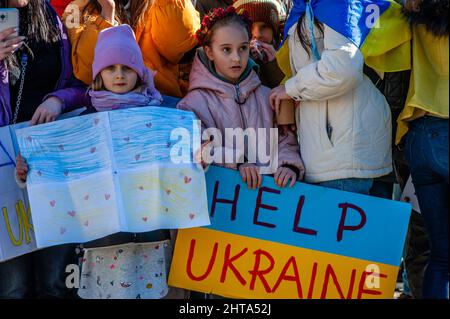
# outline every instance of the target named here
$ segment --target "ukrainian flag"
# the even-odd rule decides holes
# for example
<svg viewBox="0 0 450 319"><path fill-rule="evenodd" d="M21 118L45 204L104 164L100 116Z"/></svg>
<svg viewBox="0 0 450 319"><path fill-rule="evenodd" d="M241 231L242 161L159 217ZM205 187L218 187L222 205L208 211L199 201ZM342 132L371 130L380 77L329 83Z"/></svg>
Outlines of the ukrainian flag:
<svg viewBox="0 0 450 319"><path fill-rule="evenodd" d="M346 37L360 49L365 59L366 64L377 71L386 72L394 72L411 69L411 30L408 22L402 13L402 6L391 0L294 0L294 4L285 26L285 41L289 30L305 13L311 22L313 17ZM292 75L290 66L288 42L284 41L277 54L278 64L289 79Z"/></svg>

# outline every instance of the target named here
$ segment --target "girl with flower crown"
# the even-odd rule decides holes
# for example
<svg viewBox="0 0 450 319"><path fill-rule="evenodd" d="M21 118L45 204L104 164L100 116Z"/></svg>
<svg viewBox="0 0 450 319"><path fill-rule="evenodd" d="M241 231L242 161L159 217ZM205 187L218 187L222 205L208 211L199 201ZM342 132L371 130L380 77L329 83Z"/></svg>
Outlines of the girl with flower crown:
<svg viewBox="0 0 450 319"><path fill-rule="evenodd" d="M188 93L186 97L180 101L177 107L184 110L193 111L201 121L204 137L212 130L218 131L223 138L206 142L204 148L213 146L214 163L234 169L239 169L244 182L248 184L249 188L255 189L261 185L261 174L264 164L260 156L250 156L257 153L254 147L266 147L265 150L271 149L270 144L278 144L278 154L271 154L271 164L266 172L273 172L276 183L282 188L290 182L290 186L303 177L304 169L300 156L298 144L293 133L289 132L279 136L277 141L269 134L270 128L276 128L274 121L274 113L270 107L269 98L270 90L262 85L255 70L257 65L249 56L250 29L251 23L245 11L237 13L234 7L218 8L203 18L201 29L197 33L197 38L202 47L198 49L192 68ZM231 143L232 150L227 142L226 129L249 131L253 130L258 131L264 130L265 136L258 135L255 142L241 148ZM233 153L233 160L228 160L227 152Z"/></svg>

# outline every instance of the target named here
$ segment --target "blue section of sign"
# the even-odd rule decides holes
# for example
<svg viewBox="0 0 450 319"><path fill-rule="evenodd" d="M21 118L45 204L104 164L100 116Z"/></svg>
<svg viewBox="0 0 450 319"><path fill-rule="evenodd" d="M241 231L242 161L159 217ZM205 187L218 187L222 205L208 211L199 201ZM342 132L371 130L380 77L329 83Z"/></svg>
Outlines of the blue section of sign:
<svg viewBox="0 0 450 319"><path fill-rule="evenodd" d="M292 188L280 189L275 183L273 177L264 176L262 186L259 190L249 190L238 172L218 167L211 167L206 175L207 179L208 202L212 225L207 228L231 233L339 255L397 266L400 265L411 209L410 204L325 188L297 182ZM236 193L238 196L234 212L232 202Z"/></svg>

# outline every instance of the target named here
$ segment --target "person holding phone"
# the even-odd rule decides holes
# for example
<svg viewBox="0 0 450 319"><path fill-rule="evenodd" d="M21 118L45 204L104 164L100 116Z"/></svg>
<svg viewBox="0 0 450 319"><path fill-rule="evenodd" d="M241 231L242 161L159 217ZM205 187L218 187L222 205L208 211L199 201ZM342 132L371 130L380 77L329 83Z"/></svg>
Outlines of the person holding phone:
<svg viewBox="0 0 450 319"><path fill-rule="evenodd" d="M0 126L31 120L32 125L53 121L62 113L84 105L90 100L84 95L86 86L73 78L70 56L70 44L63 26L52 7L45 0L0 0L0 8L17 8L19 12L19 26L0 31Z"/></svg>
<svg viewBox="0 0 450 319"><path fill-rule="evenodd" d="M23 40L26 38L18 35L19 27L19 23L18 10L14 9L2 9L0 5L0 61L4 59L9 55L11 55L18 49L23 45Z"/></svg>
<svg viewBox="0 0 450 319"><path fill-rule="evenodd" d="M0 127L31 120L30 125L34 125L53 121L62 113L83 106L90 106L90 101L86 93L86 86L73 78L70 54L71 50L67 35L62 23L54 10L46 0L0 0L0 9L15 8L19 11L19 20L18 27L8 28L0 32ZM65 283L65 269L68 264L76 264L77 260L75 251L76 245L63 245L44 249L0 263L0 298L60 298L75 295L75 291L67 290Z"/></svg>

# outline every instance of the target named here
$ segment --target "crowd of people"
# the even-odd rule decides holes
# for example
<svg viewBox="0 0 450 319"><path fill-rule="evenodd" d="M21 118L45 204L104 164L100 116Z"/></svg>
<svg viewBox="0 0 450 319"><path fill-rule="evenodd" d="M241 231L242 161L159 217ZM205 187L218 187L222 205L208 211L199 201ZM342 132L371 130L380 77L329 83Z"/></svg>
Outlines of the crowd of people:
<svg viewBox="0 0 450 319"><path fill-rule="evenodd" d="M378 69L372 66L358 41L336 27L340 22L326 12L334 9L326 1L304 0L110 0L87 1L1 0L0 7L18 8L20 16L19 30L10 28L0 32L0 127L27 121L33 126L54 121L62 114L81 107L87 108L81 115L130 107L159 107L176 108L193 112L200 121L202 131L213 127L225 135L226 128L279 128L278 141L272 141L269 132L265 138L266 143L278 143L278 158L273 177L279 187L288 187L299 181L340 190L392 199L394 183L403 188L410 174L417 193L421 214L413 212L405 251L404 266L413 298L449 299L448 241L449 237L448 208L449 183L448 174L448 61L448 0L413 0L397 1L410 38L395 45L408 44L407 56L402 57L410 67ZM65 265L77 264L85 249L94 248L106 250L128 243L141 243L175 239L167 229L140 234L120 233L88 243L62 245L40 250L0 264L0 298L77 298L77 292L65 286ZM249 161L247 152L235 149L235 161L231 163L213 163L237 170L250 189L257 189L261 184L260 162ZM209 163L202 161L202 154L225 149L223 141L209 140L202 143L199 159L206 170ZM19 186L26 187L28 168L25 157L17 156L16 179ZM169 293L167 297L190 298L188 293ZM349 4L385 1L345 0ZM396 48L385 51L387 59L399 59L390 55ZM384 37L397 37L392 32Z"/></svg>

